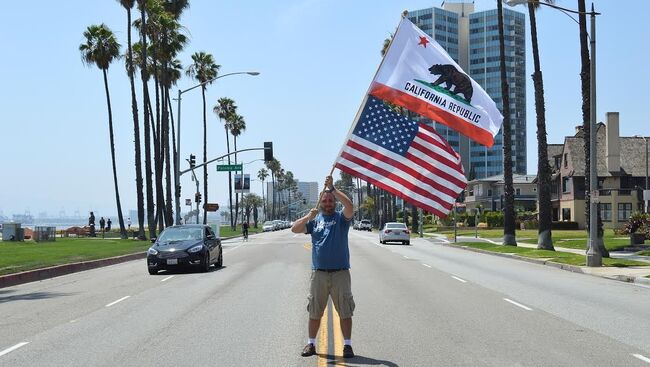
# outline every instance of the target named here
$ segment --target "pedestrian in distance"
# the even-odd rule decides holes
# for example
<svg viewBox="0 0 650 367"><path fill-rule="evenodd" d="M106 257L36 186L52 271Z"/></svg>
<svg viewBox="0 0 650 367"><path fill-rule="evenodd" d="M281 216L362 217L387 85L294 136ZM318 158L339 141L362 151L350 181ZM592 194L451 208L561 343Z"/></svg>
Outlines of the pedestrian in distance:
<svg viewBox="0 0 650 367"><path fill-rule="evenodd" d="M111 228L112 222L110 218L108 218L106 223L107 225L106 231L109 232L110 232Z"/></svg>
<svg viewBox="0 0 650 367"><path fill-rule="evenodd" d="M292 227L292 233L303 233L311 235L312 251L312 268L307 308L309 315L307 344L304 348L301 355L305 357L317 354L315 346L318 331L324 311L330 296L340 319L340 326L344 338L343 357L348 358L354 357L351 340L352 318L355 305L351 290L350 259L348 241L348 233L353 217L353 204L346 194L335 189L332 176L327 176L325 180L325 188L319 203L319 209L313 209L305 216L297 220ZM335 211L337 200L343 204L343 211Z"/></svg>
<svg viewBox="0 0 650 367"><path fill-rule="evenodd" d="M95 226L95 217L93 212L91 211L90 213L89 220L88 224L90 228L90 236L92 237L96 237Z"/></svg>
<svg viewBox="0 0 650 367"><path fill-rule="evenodd" d="M248 240L249 228L249 223L247 222L243 222L242 225L242 230L243 240L247 241Z"/></svg>
<svg viewBox="0 0 650 367"><path fill-rule="evenodd" d="M104 218L102 217L100 217L100 221L99 221L101 233L102 233L102 238L104 238L105 227L105 223L106 223Z"/></svg>

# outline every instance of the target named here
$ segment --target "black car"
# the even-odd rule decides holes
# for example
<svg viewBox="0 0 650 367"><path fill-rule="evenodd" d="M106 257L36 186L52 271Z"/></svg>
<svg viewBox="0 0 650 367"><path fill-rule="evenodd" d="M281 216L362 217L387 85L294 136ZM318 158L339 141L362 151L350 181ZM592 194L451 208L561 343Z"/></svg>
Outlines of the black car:
<svg viewBox="0 0 650 367"><path fill-rule="evenodd" d="M153 245L147 252L147 260L148 270L151 275L156 274L159 270L168 269L173 269L183 266L196 266L202 271L208 271L211 264L215 264L215 267L221 267L223 263L222 248L221 241L208 225L186 225L172 226L165 229L157 239L152 239Z"/></svg>

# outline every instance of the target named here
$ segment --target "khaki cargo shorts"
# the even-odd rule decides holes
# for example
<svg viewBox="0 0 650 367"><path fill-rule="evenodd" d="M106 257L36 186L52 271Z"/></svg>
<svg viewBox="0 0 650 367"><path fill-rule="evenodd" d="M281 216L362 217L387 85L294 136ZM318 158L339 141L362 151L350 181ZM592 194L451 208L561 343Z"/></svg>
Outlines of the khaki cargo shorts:
<svg viewBox="0 0 650 367"><path fill-rule="evenodd" d="M320 320L323 314L328 301L328 297L331 297L333 304L341 319L352 318L355 305L351 289L351 279L349 270L342 270L331 272L313 270L311 276L311 282L307 308L310 319Z"/></svg>

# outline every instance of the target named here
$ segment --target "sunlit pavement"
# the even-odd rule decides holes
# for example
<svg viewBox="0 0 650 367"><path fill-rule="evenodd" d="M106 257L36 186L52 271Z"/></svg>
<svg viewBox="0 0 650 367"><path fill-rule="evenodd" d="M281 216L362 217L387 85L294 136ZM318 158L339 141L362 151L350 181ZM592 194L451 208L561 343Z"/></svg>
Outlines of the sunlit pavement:
<svg viewBox="0 0 650 367"><path fill-rule="evenodd" d="M156 276L148 276L144 259L0 290L0 366L296 366L357 365L394 366L650 366L650 331L646 325L650 317L650 289L537 265L436 245L434 240L412 239L412 246L379 245L376 233L350 231L353 291L356 304L352 341L357 357L346 361L342 357L342 343L336 310L328 306L317 346L320 355L307 358L298 356L306 340L306 309L310 267L309 237L282 231L250 236L248 243L236 238L224 243L224 267L203 274L190 271L162 272Z"/></svg>

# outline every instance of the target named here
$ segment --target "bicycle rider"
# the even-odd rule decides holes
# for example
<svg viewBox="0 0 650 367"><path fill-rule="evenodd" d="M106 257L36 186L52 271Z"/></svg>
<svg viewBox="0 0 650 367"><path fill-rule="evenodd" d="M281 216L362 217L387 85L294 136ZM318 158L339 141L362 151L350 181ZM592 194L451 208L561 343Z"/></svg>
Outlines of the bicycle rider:
<svg viewBox="0 0 650 367"><path fill-rule="evenodd" d="M249 226L248 222L243 222L242 225L242 231L243 237L246 241L248 238Z"/></svg>

